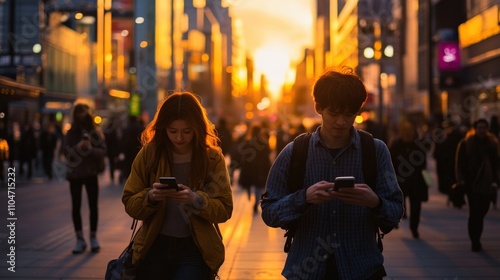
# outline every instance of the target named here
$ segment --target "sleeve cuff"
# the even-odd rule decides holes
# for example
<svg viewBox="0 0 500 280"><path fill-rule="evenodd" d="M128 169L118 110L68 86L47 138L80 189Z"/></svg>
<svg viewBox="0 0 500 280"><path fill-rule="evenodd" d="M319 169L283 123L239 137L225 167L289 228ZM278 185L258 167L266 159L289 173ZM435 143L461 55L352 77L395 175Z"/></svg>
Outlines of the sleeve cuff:
<svg viewBox="0 0 500 280"><path fill-rule="evenodd" d="M149 192L149 190L146 194L146 204L149 206L155 207L159 205L159 202L157 201L153 201L155 200L150 199Z"/></svg>
<svg viewBox="0 0 500 280"><path fill-rule="evenodd" d="M371 210L378 211L382 208L383 204L383 202L382 197L381 199L379 195L378 198L379 198L379 202L376 207L371 208Z"/></svg>
<svg viewBox="0 0 500 280"><path fill-rule="evenodd" d="M302 189L296 193L294 195L293 203L296 205L298 205L298 209L297 207L298 212L302 213L306 212L310 205L306 200L306 188L304 188Z"/></svg>
<svg viewBox="0 0 500 280"><path fill-rule="evenodd" d="M196 193L195 193L196 195L192 206L196 209L200 210L204 208L206 205L204 198Z"/></svg>

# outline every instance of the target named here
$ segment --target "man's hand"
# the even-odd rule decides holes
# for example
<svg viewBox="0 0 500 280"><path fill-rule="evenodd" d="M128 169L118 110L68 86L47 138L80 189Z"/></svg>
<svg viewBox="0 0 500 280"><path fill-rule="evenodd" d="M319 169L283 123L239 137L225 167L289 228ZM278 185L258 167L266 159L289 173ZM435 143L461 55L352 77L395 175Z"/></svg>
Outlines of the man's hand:
<svg viewBox="0 0 500 280"><path fill-rule="evenodd" d="M333 191L334 182L321 181L309 187L306 191L306 202L310 204L318 204L330 201L331 199L336 198L345 203L373 208L379 204L379 198L367 184L357 184L353 187L347 187L341 188L337 191Z"/></svg>
<svg viewBox="0 0 500 280"><path fill-rule="evenodd" d="M379 198L368 185L364 184L355 184L354 188L340 188L339 191L335 191L331 193L332 197L337 198L345 203L354 205L365 206L369 208L375 208L379 203Z"/></svg>
<svg viewBox="0 0 500 280"><path fill-rule="evenodd" d="M330 201L332 198L331 192L330 190L334 188L334 183L325 181L320 181L309 187L306 191L306 202L310 204L318 204Z"/></svg>

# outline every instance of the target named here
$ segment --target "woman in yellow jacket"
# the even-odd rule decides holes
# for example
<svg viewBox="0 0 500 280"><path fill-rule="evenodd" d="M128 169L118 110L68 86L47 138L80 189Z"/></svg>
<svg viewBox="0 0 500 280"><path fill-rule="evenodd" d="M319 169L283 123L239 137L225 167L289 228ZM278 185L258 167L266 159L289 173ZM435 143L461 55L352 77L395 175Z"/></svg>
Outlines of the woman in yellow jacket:
<svg viewBox="0 0 500 280"><path fill-rule="evenodd" d="M160 104L154 118L141 135L142 148L133 162L131 172L125 185L122 197L126 212L133 218L144 221L134 241L133 252L133 263L137 265L138 279L214 279L218 270L224 261L224 248L217 224L227 221L231 217L233 208L232 195L228 173L223 154L217 144L217 138L213 124L209 121L205 110L195 95L189 92L177 92L170 95ZM159 183L159 177L175 176L180 190L166 189L166 185Z"/></svg>

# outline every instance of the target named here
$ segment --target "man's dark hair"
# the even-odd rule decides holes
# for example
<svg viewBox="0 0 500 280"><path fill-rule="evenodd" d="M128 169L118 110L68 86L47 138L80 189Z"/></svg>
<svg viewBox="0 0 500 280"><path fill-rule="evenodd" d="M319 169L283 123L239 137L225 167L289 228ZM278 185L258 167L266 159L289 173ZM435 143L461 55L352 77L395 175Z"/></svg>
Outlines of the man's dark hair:
<svg viewBox="0 0 500 280"><path fill-rule="evenodd" d="M346 113L358 113L359 109L363 106L367 98L367 94L365 86L358 76L357 76L352 68L345 67L340 70L327 69L314 84L312 93L314 100L319 108L324 109L328 109L335 112Z"/></svg>

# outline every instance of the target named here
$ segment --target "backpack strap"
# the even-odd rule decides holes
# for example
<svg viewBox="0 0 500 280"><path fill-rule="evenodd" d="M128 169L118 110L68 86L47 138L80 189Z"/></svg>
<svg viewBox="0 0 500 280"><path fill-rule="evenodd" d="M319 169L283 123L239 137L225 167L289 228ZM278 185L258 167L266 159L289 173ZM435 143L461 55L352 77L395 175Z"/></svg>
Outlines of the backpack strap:
<svg viewBox="0 0 500 280"><path fill-rule="evenodd" d="M306 162L308 154L308 149L311 133L304 133L297 136L293 141L293 147L288 170L288 176L287 185L291 194L302 188L303 183L305 178ZM284 247L284 252L288 253L290 249L297 227L298 221L293 221L289 226L285 233L286 241Z"/></svg>
<svg viewBox="0 0 500 280"><path fill-rule="evenodd" d="M373 189L376 187L377 170L376 169L377 164L376 159L376 154L374 141L373 136L369 133L363 130L358 130L358 134L360 135L362 154L362 167L365 183Z"/></svg>
<svg viewBox="0 0 500 280"><path fill-rule="evenodd" d="M362 166L365 183L371 188L375 191L376 185L377 174L377 170L376 153L374 140L373 136L369 133L363 130L357 130L360 136L362 151ZM382 253L383 247L382 239L385 234L381 233L378 227L376 227L377 239L379 249Z"/></svg>
<svg viewBox="0 0 500 280"><path fill-rule="evenodd" d="M288 172L288 178L287 183L290 193L292 193L302 188L303 183L305 176L306 165L306 161L308 154L308 147L311 133L304 133L297 136L293 141L293 148L291 156L290 161Z"/></svg>

